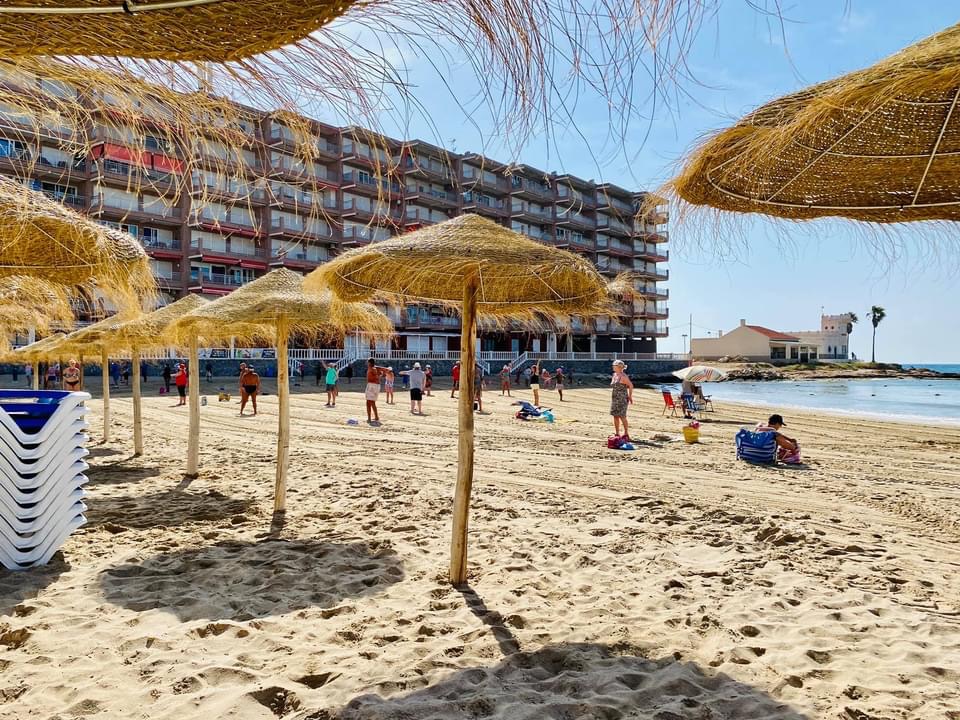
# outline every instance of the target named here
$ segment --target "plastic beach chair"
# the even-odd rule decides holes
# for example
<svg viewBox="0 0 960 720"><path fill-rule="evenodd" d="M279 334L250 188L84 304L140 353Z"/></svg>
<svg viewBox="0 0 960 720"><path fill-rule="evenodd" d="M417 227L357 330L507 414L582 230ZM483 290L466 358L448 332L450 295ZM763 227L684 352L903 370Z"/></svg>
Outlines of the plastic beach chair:
<svg viewBox="0 0 960 720"><path fill-rule="evenodd" d="M703 411L703 405L697 401L692 394L681 394L681 403L685 412L695 416L701 415Z"/></svg>
<svg viewBox="0 0 960 720"><path fill-rule="evenodd" d="M677 405L670 391L666 389L661 390L664 402L664 407L661 414L664 415L668 409L671 411L670 417L676 417L680 409Z"/></svg>

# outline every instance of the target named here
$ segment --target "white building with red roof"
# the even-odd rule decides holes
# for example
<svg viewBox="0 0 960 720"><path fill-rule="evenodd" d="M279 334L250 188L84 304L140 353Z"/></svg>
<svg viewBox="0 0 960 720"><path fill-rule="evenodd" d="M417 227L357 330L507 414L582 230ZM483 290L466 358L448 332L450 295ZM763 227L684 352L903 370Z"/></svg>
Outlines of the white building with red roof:
<svg viewBox="0 0 960 720"><path fill-rule="evenodd" d="M742 318L739 326L730 332L724 333L715 338L693 338L691 342L691 354L697 360L745 359L750 361L765 362L775 361L804 363L819 358L819 341L807 339L758 325L749 324Z"/></svg>

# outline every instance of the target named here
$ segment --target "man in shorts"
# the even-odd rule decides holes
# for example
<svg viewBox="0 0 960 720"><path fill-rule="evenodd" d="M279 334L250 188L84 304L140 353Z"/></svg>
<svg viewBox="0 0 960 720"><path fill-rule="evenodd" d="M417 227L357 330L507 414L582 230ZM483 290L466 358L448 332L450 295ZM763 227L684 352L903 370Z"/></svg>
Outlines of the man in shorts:
<svg viewBox="0 0 960 720"><path fill-rule="evenodd" d="M427 378L426 373L422 371L419 362L415 362L412 370L400 372L404 377L409 379L410 387L411 414L423 415L422 410L422 404L423 394Z"/></svg>
<svg viewBox="0 0 960 720"><path fill-rule="evenodd" d="M452 371L453 383L450 397L454 398L457 390L459 390L460 372L460 363L458 360L454 365Z"/></svg>

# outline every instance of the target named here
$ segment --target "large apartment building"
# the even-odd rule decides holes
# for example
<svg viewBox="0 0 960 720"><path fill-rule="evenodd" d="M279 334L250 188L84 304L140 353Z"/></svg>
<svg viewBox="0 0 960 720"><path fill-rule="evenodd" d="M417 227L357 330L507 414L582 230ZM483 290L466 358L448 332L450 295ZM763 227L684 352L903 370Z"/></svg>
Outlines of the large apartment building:
<svg viewBox="0 0 960 720"><path fill-rule="evenodd" d="M667 335L667 214L661 207L641 219L636 215L647 194L521 165L505 164L474 153L453 153L425 142L393 140L356 127L336 127L309 121L316 152L308 163L297 153L294 132L275 115L244 108L241 131L249 137L241 157L225 157L212 142L190 172L161 138L145 137L133 151L117 118L89 129L89 152L75 153L64 146L55 128L40 132L14 108L0 104L0 173L22 179L54 199L137 236L149 254L159 286L169 301L190 292L213 296L225 294L278 266L306 273L342 251L470 212L480 214L533 239L585 255L608 277L626 271L637 273L642 300L622 304L620 315L574 323L568 335L504 331L484 334L479 349L493 351L656 352L657 339ZM445 351L459 346L459 321L438 307L419 306L391 312L398 331L395 348L416 351ZM177 183L183 192L167 192Z"/></svg>

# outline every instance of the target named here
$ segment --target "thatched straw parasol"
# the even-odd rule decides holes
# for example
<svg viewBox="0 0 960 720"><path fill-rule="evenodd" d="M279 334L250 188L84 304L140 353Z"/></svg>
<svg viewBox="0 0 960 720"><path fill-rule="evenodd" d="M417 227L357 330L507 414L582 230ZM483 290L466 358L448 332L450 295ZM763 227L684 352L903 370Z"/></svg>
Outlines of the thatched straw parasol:
<svg viewBox="0 0 960 720"><path fill-rule="evenodd" d="M112 316L72 332L64 336L50 348L50 357L62 358L76 354L80 359L80 364L82 369L84 355L90 350L97 350L100 356L103 409L103 443L109 442L111 417L110 406L109 359L110 344L108 334L112 327L124 318L129 319L133 313L129 313L122 316Z"/></svg>
<svg viewBox="0 0 960 720"><path fill-rule="evenodd" d="M10 362L25 362L33 365L32 386L34 390L39 389L39 362L54 356L51 352L64 337L65 333L57 333L12 351L7 357Z"/></svg>
<svg viewBox="0 0 960 720"><path fill-rule="evenodd" d="M592 316L610 309L610 295L604 280L588 261L572 253L545 246L479 216L468 214L424 229L348 252L314 271L305 282L307 289L329 287L340 299L354 301L388 296L399 303L424 302L460 309L462 314L458 476L454 502L450 576L454 584L464 583L467 577L467 530L474 461L474 397L477 318L526 322L553 319L561 322L571 315Z"/></svg>
<svg viewBox="0 0 960 720"><path fill-rule="evenodd" d="M167 341L166 334L173 323L189 312L201 307L209 301L196 294L189 294L180 299L143 316L128 320L116 320L100 333L100 342L104 347L114 351L131 351L134 452L136 456L143 455L143 446L140 361L143 349L168 347L171 343Z"/></svg>
<svg viewBox="0 0 960 720"><path fill-rule="evenodd" d="M171 337L191 340L199 335L209 338L239 337L248 340L260 339L276 342L279 428L274 510L279 512L285 510L286 480L289 458L289 413L288 340L291 332L314 337L340 337L349 332L360 331L386 336L392 333L393 327L389 319L371 305L336 301L328 295L303 294L303 276L285 269L278 269L182 317L171 330ZM199 432L199 405L195 415L191 403L191 420L196 416L196 425L191 424L191 437ZM191 364L191 384L195 381Z"/></svg>
<svg viewBox="0 0 960 720"><path fill-rule="evenodd" d="M85 287L100 293L122 309L139 308L141 301L156 292L147 256L141 245L131 235L99 225L39 193L0 176L0 276L25 275L67 286Z"/></svg>
<svg viewBox="0 0 960 720"><path fill-rule="evenodd" d="M310 2L254 0L178 0L174 2L121 2L114 0L20 0L0 6L0 56L11 57L22 55L99 55L186 61L227 62L274 50L299 40L346 11L357 0L323 0Z"/></svg>
<svg viewBox="0 0 960 720"><path fill-rule="evenodd" d="M66 328L71 327L74 321L73 309L67 288L38 278L12 275L0 278L0 330L5 336L10 333L34 330L42 334L48 334L51 324Z"/></svg>
<svg viewBox="0 0 960 720"><path fill-rule="evenodd" d="M688 160L681 174L670 183L678 196L690 204L731 211L757 213L798 220L830 216L882 223L925 220L960 220L960 25L956 25L905 49L872 66L768 103L706 141Z"/></svg>

